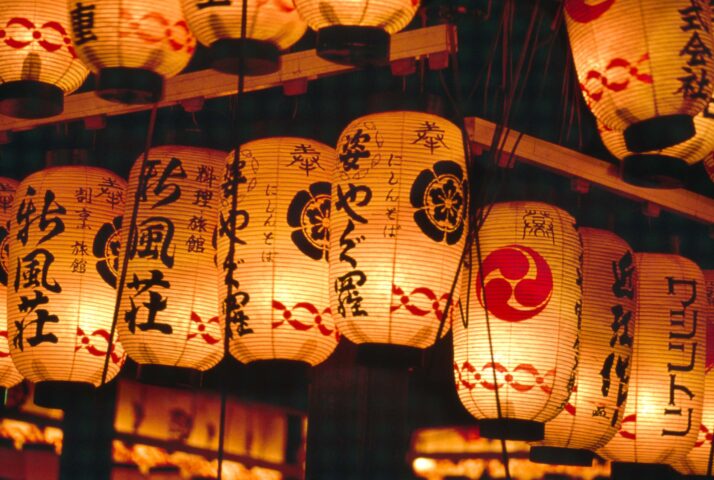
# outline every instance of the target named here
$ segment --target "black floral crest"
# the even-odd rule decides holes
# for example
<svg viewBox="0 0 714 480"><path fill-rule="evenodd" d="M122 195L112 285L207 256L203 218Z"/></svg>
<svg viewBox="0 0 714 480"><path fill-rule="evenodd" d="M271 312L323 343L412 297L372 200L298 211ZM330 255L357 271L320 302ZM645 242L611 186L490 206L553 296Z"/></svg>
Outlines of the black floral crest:
<svg viewBox="0 0 714 480"><path fill-rule="evenodd" d="M437 242L445 242L450 245L458 242L463 234L467 209L468 183L460 166L452 161L443 160L435 163L432 169L425 169L417 176L411 189L410 196L411 204L416 210L414 214L414 220L420 228L428 237Z"/></svg>
<svg viewBox="0 0 714 480"><path fill-rule="evenodd" d="M302 190L295 195L289 207L287 214L287 221L289 226L294 228L291 237L294 243L304 254L313 259L318 260L328 258L329 236L330 196L331 186L330 182L317 182L310 185L309 190Z"/></svg>
<svg viewBox="0 0 714 480"><path fill-rule="evenodd" d="M100 260L96 264L96 269L104 281L111 286L116 288L119 269L120 239L122 220L122 216L116 216L112 222L105 223L98 231L94 239L93 246L93 255Z"/></svg>

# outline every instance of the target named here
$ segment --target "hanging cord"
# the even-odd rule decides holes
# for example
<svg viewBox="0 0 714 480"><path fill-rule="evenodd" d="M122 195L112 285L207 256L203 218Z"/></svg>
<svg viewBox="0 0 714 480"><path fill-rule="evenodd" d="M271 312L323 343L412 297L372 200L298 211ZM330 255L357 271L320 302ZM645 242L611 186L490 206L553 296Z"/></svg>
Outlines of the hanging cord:
<svg viewBox="0 0 714 480"><path fill-rule="evenodd" d="M143 153L138 185L137 189L134 196L134 202L128 227L128 231L127 244L123 246L125 253L122 258L122 263L117 280L117 300L115 304L113 319L109 335L107 351L105 358L100 385L105 385L107 378L110 358L113 351L115 335L120 312L121 300L126 279L130 253L132 246L136 242L137 228L136 223L138 215L139 205L141 201L142 192L146 187L145 183L147 174L149 151L151 147L154 133L157 115L158 103L154 103L150 112L150 116L145 143L145 148Z"/></svg>
<svg viewBox="0 0 714 480"><path fill-rule="evenodd" d="M243 119L243 98L245 87L245 70L247 19L247 0L242 0L240 43L238 58L237 92L233 118L235 144L232 167L231 190L231 209L228 215L228 227L230 231L225 233L229 241L228 261L232 264L235 256L236 246L236 225L238 204L237 200L239 179L242 174L240 166L240 149L242 142L241 128ZM225 452L225 442L227 407L227 381L221 381L221 388L219 431L217 461L217 480L222 480L223 467ZM225 316L224 337L224 357L230 355L229 348L229 338L231 334L231 328L229 318L231 314L228 310L228 302L224 301ZM233 298L234 278L226 279L227 292L226 299Z"/></svg>

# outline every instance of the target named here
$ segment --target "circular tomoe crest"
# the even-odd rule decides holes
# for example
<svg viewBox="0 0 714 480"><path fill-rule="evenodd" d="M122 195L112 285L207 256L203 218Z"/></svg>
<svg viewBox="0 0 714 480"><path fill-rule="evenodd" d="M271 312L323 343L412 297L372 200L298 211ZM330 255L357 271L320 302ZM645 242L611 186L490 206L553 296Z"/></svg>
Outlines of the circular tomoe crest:
<svg viewBox="0 0 714 480"><path fill-rule="evenodd" d="M511 322L519 322L533 317L545 309L551 297L553 289L553 280L551 270L545 259L537 252L531 248L520 245L509 245L491 252L483 261L480 272L481 277L476 279L476 287L477 295L482 306L486 303L489 312L499 319Z"/></svg>
<svg viewBox="0 0 714 480"><path fill-rule="evenodd" d="M432 169L425 169L417 177L412 186L410 194L411 205L417 209L414 213L414 220L423 232L431 239L438 242L446 241L450 245L458 242L463 233L467 208L468 183L461 168L456 162L443 160L435 163Z"/></svg>
<svg viewBox="0 0 714 480"><path fill-rule="evenodd" d="M113 221L103 224L96 234L93 245L93 255L100 260L96 264L96 269L104 281L111 286L116 288L119 268L120 236L122 221L122 216L116 216Z"/></svg>
<svg viewBox="0 0 714 480"><path fill-rule="evenodd" d="M310 185L309 189L299 191L292 200L288 209L287 216L288 225L294 229L291 235L292 241L304 254L313 259L318 260L328 258L329 236L330 197L331 187L330 182L317 182Z"/></svg>

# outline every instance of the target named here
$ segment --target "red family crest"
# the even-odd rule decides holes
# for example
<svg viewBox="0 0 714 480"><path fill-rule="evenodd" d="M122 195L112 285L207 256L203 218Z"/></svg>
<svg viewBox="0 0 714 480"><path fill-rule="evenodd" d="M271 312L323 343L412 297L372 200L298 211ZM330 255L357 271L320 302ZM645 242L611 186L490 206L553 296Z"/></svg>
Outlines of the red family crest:
<svg viewBox="0 0 714 480"><path fill-rule="evenodd" d="M545 259L537 252L531 248L519 245L510 245L496 250L489 254L483 262L480 273L483 277L483 282L480 277L476 279L476 287L477 295L482 306L487 306L489 312L499 319L511 322L518 322L532 318L545 309L551 297L553 289L553 281L551 269ZM482 291L482 283L484 287L485 295Z"/></svg>
<svg viewBox="0 0 714 480"><path fill-rule="evenodd" d="M564 8L569 16L575 21L581 23L588 23L597 19L610 9L616 0L603 0L594 2L586 0L566 0Z"/></svg>

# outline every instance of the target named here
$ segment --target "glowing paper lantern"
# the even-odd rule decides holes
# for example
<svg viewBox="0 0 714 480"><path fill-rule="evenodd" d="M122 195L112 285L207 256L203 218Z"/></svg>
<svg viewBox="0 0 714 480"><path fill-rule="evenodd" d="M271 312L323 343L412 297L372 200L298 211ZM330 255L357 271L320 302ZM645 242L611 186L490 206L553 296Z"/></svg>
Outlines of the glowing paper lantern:
<svg viewBox="0 0 714 480"><path fill-rule="evenodd" d="M117 224L124 210L125 182L113 173L99 168L80 166L66 166L46 169L26 177L18 187L14 204L9 240L8 317L10 352L18 370L29 380L37 383L37 395L44 388L68 382L78 389L101 384L115 304L116 258L119 249L118 236L111 227ZM120 345L114 341L109 357L107 381L116 375L124 361L124 352Z"/></svg>
<svg viewBox="0 0 714 480"><path fill-rule="evenodd" d="M70 38L70 22L66 8L62 3L51 0L0 0L0 113L16 117L35 118L57 115L63 111L64 95L78 89L88 75L88 70L78 59Z"/></svg>
<svg viewBox="0 0 714 480"><path fill-rule="evenodd" d="M634 333L634 263L632 251L626 242L612 232L590 228L579 228L583 249L582 280L583 284L582 317L576 385L563 411L545 425L545 434L543 442L531 448L530 457L532 461L555 464L591 465L595 451L606 444L618 432L624 411L629 379L630 360Z"/></svg>
<svg viewBox="0 0 714 480"><path fill-rule="evenodd" d="M463 271L462 300L470 294L465 319L454 321L454 364L456 385L461 402L471 414L478 419L482 436L541 441L543 437L543 422L553 419L566 405L575 381L581 313L582 277L581 273L582 247L571 216L559 208L536 202L512 202L493 205L478 235L482 257L480 270L476 245L472 248L471 271ZM493 348L493 360L490 354L489 329ZM500 415L495 396L499 399Z"/></svg>
<svg viewBox="0 0 714 480"><path fill-rule="evenodd" d="M707 304L706 324L707 328L706 369L704 393L704 403L701 424L698 433L698 437L692 449L686 456L684 460L676 466L678 471L685 474L696 475L703 477L708 474L708 467L709 457L712 446L712 433L714 429L714 385L714 375L711 370L714 362L714 270L705 270L704 273Z"/></svg>
<svg viewBox="0 0 714 480"><path fill-rule="evenodd" d="M661 149L685 141L695 134L692 118L704 109L710 98L714 85L711 81L714 75L714 61L712 54L714 43L711 32L711 12L708 0L665 0L654 2L643 0L602 0L596 3L585 0L566 0L565 5L565 16L574 62L585 99L595 116L611 128L623 131L628 149L638 153ZM640 162L641 158L635 157L625 162Z"/></svg>
<svg viewBox="0 0 714 480"><path fill-rule="evenodd" d="M468 184L461 130L445 119L431 114L400 111L368 115L353 121L341 134L337 148L339 162L335 171L332 195L330 266L331 305L340 332L356 344L387 344L422 349L435 343L467 233ZM443 334L450 328L450 321L444 321Z"/></svg>
<svg viewBox="0 0 714 480"><path fill-rule="evenodd" d="M295 4L300 14L312 29L317 30L317 55L335 62L357 64L386 61L389 57L389 49L390 35L399 31L406 27L419 9L420 0L295 0Z"/></svg>
<svg viewBox="0 0 714 480"><path fill-rule="evenodd" d="M706 305L703 273L693 262L680 256L663 254L639 253L635 255L637 278L635 287L636 321L628 398L620 431L599 453L615 462L613 469L623 472L631 468L655 468L655 465L680 463L696 442L702 415L702 403L704 391L705 323L696 321L705 317Z"/></svg>
<svg viewBox="0 0 714 480"><path fill-rule="evenodd" d="M0 398L2 389L14 386L22 380L22 376L17 370L10 356L8 341L7 312L7 301L8 259L9 251L8 247L12 205L18 184L16 180L0 177L0 299L4 305L0 305Z"/></svg>
<svg viewBox="0 0 714 480"><path fill-rule="evenodd" d="M68 0L67 4L72 21L72 35L79 57L98 76L96 91L101 98L128 103L150 103L162 99L164 79L175 76L189 63L195 49L195 39L182 15L179 0L146 1L142 0Z"/></svg>
<svg viewBox="0 0 714 480"><path fill-rule="evenodd" d="M703 163L706 171L712 182L714 182L714 152L710 153L712 154L706 156L703 160Z"/></svg>
<svg viewBox="0 0 714 480"><path fill-rule="evenodd" d="M336 162L335 150L318 142L303 138L277 137L248 142L240 148L240 176L237 192L236 230L232 233L237 247L231 254L229 237L224 230L219 236L218 259L223 263L225 276L233 285L230 297L225 282L221 293L231 326L230 353L245 364L260 360L284 360L305 362L313 366L326 359L337 346L338 336L329 306L328 261L331 180ZM230 185L224 183L220 225L227 225L233 201ZM227 157L226 179L232 178L234 153Z"/></svg>
<svg viewBox="0 0 714 480"><path fill-rule="evenodd" d="M219 321L218 272L214 239L218 214L218 189L224 164L225 152L203 148L175 146L162 146L150 150L143 180L141 176L143 156L136 161L131 171L125 215L128 219L134 209L137 189L142 188L136 216L136 240L131 248L125 250L129 255L121 299L118 327L119 337L128 355L140 365L168 366L204 371L216 364L223 356L223 336ZM122 245L128 245L129 228L122 229Z"/></svg>
<svg viewBox="0 0 714 480"><path fill-rule="evenodd" d="M292 0L247 0L247 13L245 39L245 74L258 75L272 73L280 68L280 51L288 48L300 40L308 26L299 15ZM238 58L242 48L241 31L243 0L181 0L181 4L189 26L201 43L209 47L213 61L213 68L230 73L238 73Z"/></svg>

